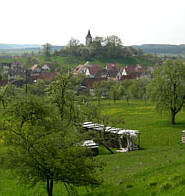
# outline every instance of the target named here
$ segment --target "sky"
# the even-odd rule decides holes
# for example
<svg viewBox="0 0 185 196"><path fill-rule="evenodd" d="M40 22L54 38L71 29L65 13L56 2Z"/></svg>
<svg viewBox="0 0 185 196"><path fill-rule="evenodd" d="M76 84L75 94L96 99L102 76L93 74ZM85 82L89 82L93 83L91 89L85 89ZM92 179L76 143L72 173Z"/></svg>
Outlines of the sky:
<svg viewBox="0 0 185 196"><path fill-rule="evenodd" d="M53 45L66 45L71 38L79 39L81 43L85 43L85 38L90 28L92 37L99 36L105 37L111 35L115 35L121 38L123 45L157 44L185 44L185 0L0 0L0 43L13 44L39 44L50 43Z"/></svg>

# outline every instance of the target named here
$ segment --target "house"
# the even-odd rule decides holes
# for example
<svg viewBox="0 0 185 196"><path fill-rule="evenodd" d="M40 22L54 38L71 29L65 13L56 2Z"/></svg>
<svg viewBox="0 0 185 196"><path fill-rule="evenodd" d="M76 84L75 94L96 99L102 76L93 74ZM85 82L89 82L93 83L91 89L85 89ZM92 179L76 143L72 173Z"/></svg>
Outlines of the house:
<svg viewBox="0 0 185 196"><path fill-rule="evenodd" d="M41 68L42 71L50 71L50 67L49 64L44 64Z"/></svg>
<svg viewBox="0 0 185 196"><path fill-rule="evenodd" d="M78 95L85 92L88 93L90 93L92 95L94 94L93 89L93 85L97 82L99 82L107 80L107 78L85 78L80 85L78 89L77 95L78 93Z"/></svg>
<svg viewBox="0 0 185 196"><path fill-rule="evenodd" d="M8 80L12 80L16 79L20 78L18 79L22 78L22 79L26 78L26 70L22 71L16 70L10 70L12 69L8 70L7 76Z"/></svg>
<svg viewBox="0 0 185 196"><path fill-rule="evenodd" d="M91 64L91 63L87 61L84 65L83 69L83 73L84 72L86 76L91 77L91 78L94 77L97 72L103 68L99 65L97 64Z"/></svg>
<svg viewBox="0 0 185 196"><path fill-rule="evenodd" d="M38 64L34 64L31 68L32 71L37 72L38 72L39 69L41 72L41 69L40 69Z"/></svg>
<svg viewBox="0 0 185 196"><path fill-rule="evenodd" d="M92 89L95 82L100 82L108 79L104 78L85 78L82 82L80 86L83 86L87 88Z"/></svg>
<svg viewBox="0 0 185 196"><path fill-rule="evenodd" d="M107 64L106 65L106 70L114 70L118 71L119 69L119 64L109 63Z"/></svg>
<svg viewBox="0 0 185 196"><path fill-rule="evenodd" d="M146 69L147 72L153 73L154 71L154 67L150 66L149 65Z"/></svg>
<svg viewBox="0 0 185 196"><path fill-rule="evenodd" d="M51 80L57 77L57 73L55 72L44 72L42 73L41 73L37 75L32 75L30 76L33 81L37 81L38 79L43 80Z"/></svg>
<svg viewBox="0 0 185 196"><path fill-rule="evenodd" d="M1 68L2 72L7 72L9 70L19 71L22 72L20 71L24 72L24 64L21 62L14 62L10 63L1 63Z"/></svg>
<svg viewBox="0 0 185 196"><path fill-rule="evenodd" d="M79 73L83 73L87 76L93 78L98 71L102 69L102 67L100 65L96 64L92 64L88 61L83 65L81 65L77 66L73 72L74 75L78 75Z"/></svg>
<svg viewBox="0 0 185 196"><path fill-rule="evenodd" d="M84 73L83 70L84 65L79 65L73 70L72 74L73 72L73 75L77 75L81 73Z"/></svg>
<svg viewBox="0 0 185 196"><path fill-rule="evenodd" d="M138 65L127 65L126 67L122 67L120 68L121 80L130 79L136 79L140 77L143 71L143 69L141 65L137 64Z"/></svg>
<svg viewBox="0 0 185 196"><path fill-rule="evenodd" d="M24 68L24 64L21 62L15 62L11 63L11 68L14 69L23 69Z"/></svg>
<svg viewBox="0 0 185 196"><path fill-rule="evenodd" d="M12 80L16 78L24 78L26 70L25 71L24 64L21 62L14 62L10 63L1 63L1 69L2 73L8 80Z"/></svg>
<svg viewBox="0 0 185 196"><path fill-rule="evenodd" d="M104 78L113 80L117 80L117 76L118 72L117 70L110 70L102 69L100 70L95 74L94 78Z"/></svg>
<svg viewBox="0 0 185 196"><path fill-rule="evenodd" d="M95 78L108 78L108 71L106 69L102 69L97 72L96 73L94 77Z"/></svg>
<svg viewBox="0 0 185 196"><path fill-rule="evenodd" d="M123 77L123 75L128 75L132 74L141 73L143 69L141 65L137 64L138 65L127 65L126 67L122 67L120 70L120 71Z"/></svg>

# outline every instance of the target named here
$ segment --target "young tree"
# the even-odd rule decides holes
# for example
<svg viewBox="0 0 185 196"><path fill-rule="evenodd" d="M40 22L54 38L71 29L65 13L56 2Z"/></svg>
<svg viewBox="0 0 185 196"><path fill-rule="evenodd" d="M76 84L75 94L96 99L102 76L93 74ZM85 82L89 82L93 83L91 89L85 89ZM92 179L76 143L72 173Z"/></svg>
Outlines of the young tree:
<svg viewBox="0 0 185 196"><path fill-rule="evenodd" d="M131 97L130 86L132 85L133 81L131 80L125 80L121 81L121 85L120 83L121 87L121 93L123 96L123 98L124 96L127 102L127 104L129 104L129 100Z"/></svg>
<svg viewBox="0 0 185 196"><path fill-rule="evenodd" d="M121 90L119 84L115 84L111 86L109 93L109 97L113 100L114 100L114 104L116 101L117 100L119 100L121 95L120 92L121 94Z"/></svg>
<svg viewBox="0 0 185 196"><path fill-rule="evenodd" d="M177 113L181 110L184 104L185 100L185 65L180 61L175 61L169 60L160 67L155 70L153 77L147 89L148 95L153 102L155 102L156 108L159 111L169 111L171 114L171 124L175 124L175 117Z"/></svg>
<svg viewBox="0 0 185 196"><path fill-rule="evenodd" d="M11 101L15 95L15 86L11 84L7 84L7 85L0 87L0 101L3 107L4 110Z"/></svg>
<svg viewBox="0 0 185 196"><path fill-rule="evenodd" d="M46 188L48 196L53 196L53 187L55 182L62 182L68 190L75 190L74 186L98 186L101 182L101 178L97 176L97 172L102 166L102 164L94 160L93 157L89 156L89 151L85 147L81 147L76 125L75 127L73 123L66 125L66 119L62 118L55 106L44 102L44 100L37 97L26 97L28 98L19 99L7 109L7 119L5 125L5 129L3 137L5 144L9 146L7 156L5 157L6 167L13 170L18 177L21 183L30 183L34 185L40 182L46 182Z"/></svg>
<svg viewBox="0 0 185 196"><path fill-rule="evenodd" d="M141 78L143 79L133 80L133 81L129 88L131 94L133 98L140 99L144 101L146 103L147 98L146 93L146 88L149 82L149 80L145 78Z"/></svg>

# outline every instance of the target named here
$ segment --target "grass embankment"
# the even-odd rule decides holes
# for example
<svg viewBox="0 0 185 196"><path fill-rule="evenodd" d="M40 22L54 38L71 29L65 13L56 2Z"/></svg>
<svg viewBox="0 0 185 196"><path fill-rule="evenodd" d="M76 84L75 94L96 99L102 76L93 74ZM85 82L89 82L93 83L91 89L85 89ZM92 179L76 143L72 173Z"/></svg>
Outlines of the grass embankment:
<svg viewBox="0 0 185 196"><path fill-rule="evenodd" d="M121 65L119 66L127 65L131 65L140 64L146 66L152 65L151 62L142 59L137 57L122 57L120 58L105 58L101 60L91 60L90 62L93 64L99 64L103 67L105 67L106 63L117 63ZM40 62L40 64L56 62L62 66L69 66L73 68L78 65L80 64L84 64L86 61L68 57L56 56L52 56L48 59L47 59L43 56L37 56ZM29 67L32 65L28 66L26 64L27 58L25 57L21 57L17 59L16 60L17 61L24 62L25 66ZM0 63L9 62L14 62L15 60L16 59L2 59L4 58L0 59Z"/></svg>
<svg viewBox="0 0 185 196"><path fill-rule="evenodd" d="M111 101L105 101L105 112L113 115L118 118L124 117L125 123L123 127L130 129L136 129L141 131L141 150L132 152L100 155L96 158L103 160L107 164L103 172L104 182L100 187L94 190L90 190L87 192L83 189L79 189L80 195L87 196L136 196L161 195L180 196L185 195L185 145L181 144L181 132L185 127L185 112L183 111L178 114L176 120L177 124L174 126L170 125L170 116L167 114L160 115L155 112L153 105L144 103L139 101L132 101L128 106L125 101L121 101L114 103ZM0 170L0 195L3 196L42 196L46 195L45 191L43 188L44 184L39 185L32 190L20 185L16 185L16 180L12 178L9 171ZM67 195L62 188L60 183L54 186L54 196ZM0 152L3 153L3 145Z"/></svg>

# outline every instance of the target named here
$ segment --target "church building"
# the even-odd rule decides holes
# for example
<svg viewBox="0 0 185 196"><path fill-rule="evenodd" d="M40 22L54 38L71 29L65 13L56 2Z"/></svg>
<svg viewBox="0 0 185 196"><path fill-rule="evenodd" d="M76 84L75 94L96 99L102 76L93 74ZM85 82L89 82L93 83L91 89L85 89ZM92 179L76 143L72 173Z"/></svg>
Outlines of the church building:
<svg viewBox="0 0 185 196"><path fill-rule="evenodd" d="M86 46L89 46L92 42L92 37L89 29L88 32L88 33L86 37Z"/></svg>

